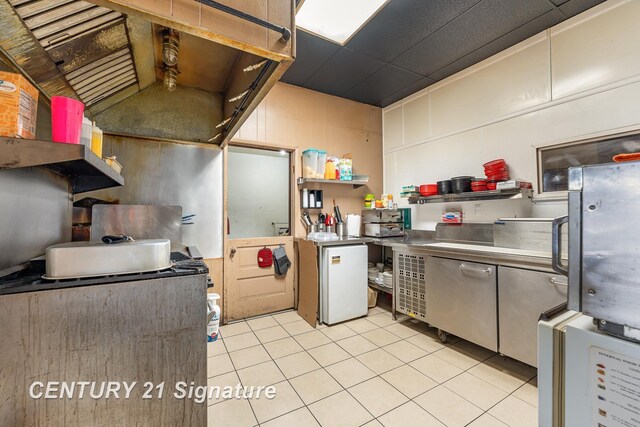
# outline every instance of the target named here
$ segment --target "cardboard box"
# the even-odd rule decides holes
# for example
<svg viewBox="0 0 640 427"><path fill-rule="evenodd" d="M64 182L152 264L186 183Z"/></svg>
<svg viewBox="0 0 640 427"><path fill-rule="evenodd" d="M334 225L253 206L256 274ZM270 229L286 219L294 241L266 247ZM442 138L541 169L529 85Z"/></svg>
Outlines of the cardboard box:
<svg viewBox="0 0 640 427"><path fill-rule="evenodd" d="M38 98L38 90L26 79L22 75L14 73L0 71L0 136L19 137L30 139L34 139L36 132L36 125Z"/></svg>

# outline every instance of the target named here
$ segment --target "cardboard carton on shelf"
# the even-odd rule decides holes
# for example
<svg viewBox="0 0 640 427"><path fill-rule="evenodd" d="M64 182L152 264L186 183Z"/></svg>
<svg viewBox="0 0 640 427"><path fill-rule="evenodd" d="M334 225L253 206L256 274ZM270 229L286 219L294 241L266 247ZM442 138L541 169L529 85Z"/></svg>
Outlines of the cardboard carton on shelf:
<svg viewBox="0 0 640 427"><path fill-rule="evenodd" d="M26 78L19 74L0 71L0 136L17 137L31 139L35 139L36 135L36 125L38 98L38 91Z"/></svg>

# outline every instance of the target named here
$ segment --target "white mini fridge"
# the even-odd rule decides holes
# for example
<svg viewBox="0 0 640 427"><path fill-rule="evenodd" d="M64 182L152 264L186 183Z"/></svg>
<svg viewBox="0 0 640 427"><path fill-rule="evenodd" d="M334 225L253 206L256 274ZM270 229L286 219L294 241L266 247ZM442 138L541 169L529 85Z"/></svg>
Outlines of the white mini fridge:
<svg viewBox="0 0 640 427"><path fill-rule="evenodd" d="M327 324L334 324L366 315L368 311L368 292L367 273L368 249L366 245L353 245L349 246L331 246L323 248L321 272L320 301L321 321Z"/></svg>

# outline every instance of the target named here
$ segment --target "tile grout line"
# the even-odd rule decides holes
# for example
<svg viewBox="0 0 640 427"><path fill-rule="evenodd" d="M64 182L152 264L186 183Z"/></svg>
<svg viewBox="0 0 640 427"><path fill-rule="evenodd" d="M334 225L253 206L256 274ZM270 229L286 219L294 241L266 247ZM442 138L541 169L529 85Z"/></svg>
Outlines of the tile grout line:
<svg viewBox="0 0 640 427"><path fill-rule="evenodd" d="M459 340L449 344L443 344L444 347L430 352L408 341L409 338L418 335L425 335L423 331L419 331L408 326L406 326L416 332L414 334L403 338L396 334L385 329L395 324L400 324L400 321L394 321L394 322L385 326L379 326L372 322L369 322L377 328L361 333L355 330L345 323L340 323L356 334L354 335L336 340L335 340L325 334L323 334L332 341L330 343L322 344L317 346L306 348L302 347L302 350L280 357L283 358L291 355L298 354L303 352L307 353L309 357L317 363L321 367L294 377L287 378L282 371L271 354L266 349L263 342L256 336L260 344L259 344L268 355L270 359L276 366L287 382L293 389L302 402L305 409L306 407L319 424L319 422L309 407L300 396L289 380L323 369L332 379L334 379L338 384L343 389L335 393L330 394L318 400L311 403L310 405L314 404L344 391L346 391L352 397L376 420L380 417L404 405L409 402L412 402L440 421L437 417L424 409L415 401L415 399L442 385L448 390L474 406L477 407L474 403L456 393L445 385L446 383L479 365L483 364L500 353L496 353L485 358L484 358L468 368L463 369L461 373L454 376L441 383L440 383L427 375L418 370L421 374L435 382L437 385L429 390L413 398L411 398L403 393L391 384L386 381L381 375L407 365L414 369L410 364L417 360L430 355L433 355L446 362L452 364L447 360L435 354L446 348L450 348L462 340ZM382 329L400 339L399 340L388 344L386 346L402 341L404 341L418 348L426 353L426 355L407 362L399 359L402 363L401 365L383 372L379 373L374 372L375 376L350 386L351 388L377 377L397 391L403 396L409 400L393 408L377 417L372 414L351 392L336 380L326 368L345 361L346 360L353 359L362 364L358 357L365 354L381 349L390 355L390 356L395 358L395 356L388 352L384 347L374 343L362 336L365 333L381 329ZM320 365L319 361L308 351L333 343L336 344L346 352L350 357L347 359L329 364L325 366ZM354 337L359 336L372 343L377 348L355 355L350 353L340 346L339 342ZM514 390L510 392L503 398L486 410L478 408L484 412L469 422L472 423L476 420L489 412L494 407L501 403L510 396L512 396L522 402L534 408L534 406L523 400L513 395L531 381L536 376L534 375ZM281 323L274 319L278 325L282 327L287 333L288 337L293 339L299 346L300 344L295 337L309 333L314 331L309 331L294 335L284 328L284 325L295 322ZM473 358L478 355L461 347L457 347L463 355ZM473 373L469 372L469 374L482 381L504 392L501 388L494 385L474 375ZM297 408L292 411L287 412L272 419L278 418L300 409L301 408ZM248 325L251 332L255 334L255 330L249 325ZM287 337L276 340L270 341L271 343L277 341L288 338ZM238 351L257 346L250 346L243 349L235 350ZM235 364L231 360L233 368L235 369ZM244 368L258 365L259 364L250 365ZM451 364L456 368L460 369L458 366ZM313 329L322 331L322 329L315 328ZM233 323L243 322L243 320L238 321ZM367 320L366 317L362 317L363 320ZM377 314L386 314L384 313L378 312ZM268 317L268 315L259 317ZM369 369L364 363L363 365ZM432 338L430 335L426 335Z"/></svg>
<svg viewBox="0 0 640 427"><path fill-rule="evenodd" d="M286 376L269 352L264 348L267 353L270 357L272 362L276 365L277 368L281 373L289 385L296 394L302 403L304 408L308 409L307 410L318 424L322 427L319 421L303 399L290 381ZM313 372L323 368L313 357L313 356L306 351L289 331L284 328L283 325L274 318L274 320L286 331L290 338L291 338L304 350L285 356L280 357L282 358L287 357L291 355L298 354L304 352L308 354L310 358L320 365L320 368L309 372ZM268 422L296 411L302 408L297 408L293 410L280 415L279 416L265 422ZM292 379L301 376L307 373L291 378ZM263 343L258 339L263 347L264 347L264 343ZM317 400L319 401L323 399Z"/></svg>
<svg viewBox="0 0 640 427"><path fill-rule="evenodd" d="M297 391L290 382L289 380L275 360L267 350L264 346L265 343L263 342L256 336L256 337L265 351L269 356L271 360L278 370L280 372L287 383L296 394L296 395L305 408L306 408L306 404ZM279 415L271 419L264 421L264 423L265 423L291 413L302 408L297 408ZM289 332L283 326L283 325L274 318L273 319L289 336L289 337L293 338ZM259 421L259 425L263 424L263 422ZM301 352L296 352L298 353L291 353L293 354L290 355L297 354ZM251 326L249 326L251 330L255 333L251 327ZM315 417L312 412L312 416L315 418ZM282 381L277 382L280 383L284 381ZM282 357L287 357L291 355L286 356ZM285 338L287 337L283 338L281 339L287 339ZM279 340L275 340L273 341L277 341ZM294 322L289 322L292 323Z"/></svg>
<svg viewBox="0 0 640 427"><path fill-rule="evenodd" d="M238 379L239 384L244 388L244 385L239 375L232 358L231 359L230 353L225 344L225 348L227 351L227 355L234 369L234 371L233 371ZM258 418L252 405L251 404L250 400L247 400L255 420L256 420L256 426L259 426L260 422L259 424ZM247 325L251 331L253 331L249 325L248 326L248 322ZM246 320L243 319L242 322L243 320L246 324ZM216 402L219 403L223 403L224 401L222 402ZM214 406L216 404L214 404L210 406ZM224 340L224 335L223 337L223 342ZM240 335L242 334L238 334L236 335Z"/></svg>

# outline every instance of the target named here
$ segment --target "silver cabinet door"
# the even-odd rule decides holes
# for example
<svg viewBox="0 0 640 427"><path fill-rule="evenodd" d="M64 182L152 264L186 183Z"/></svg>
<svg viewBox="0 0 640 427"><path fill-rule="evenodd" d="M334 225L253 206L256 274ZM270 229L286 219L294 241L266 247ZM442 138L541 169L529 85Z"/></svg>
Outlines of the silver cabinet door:
<svg viewBox="0 0 640 427"><path fill-rule="evenodd" d="M497 291L496 266L434 257L429 257L426 270L427 280L427 322L440 329L497 352L498 345L497 316Z"/></svg>
<svg viewBox="0 0 640 427"><path fill-rule="evenodd" d="M640 329L640 311L637 306L640 299L640 260L638 256L640 249L640 227L638 227L638 212L640 212L640 186L640 163L635 162L588 166L583 168L582 199L582 221L581 310L585 315Z"/></svg>
<svg viewBox="0 0 640 427"><path fill-rule="evenodd" d="M537 325L541 313L567 301L567 278L556 274L547 273L507 267L499 267L498 278L500 349L501 353L533 366L537 366Z"/></svg>

